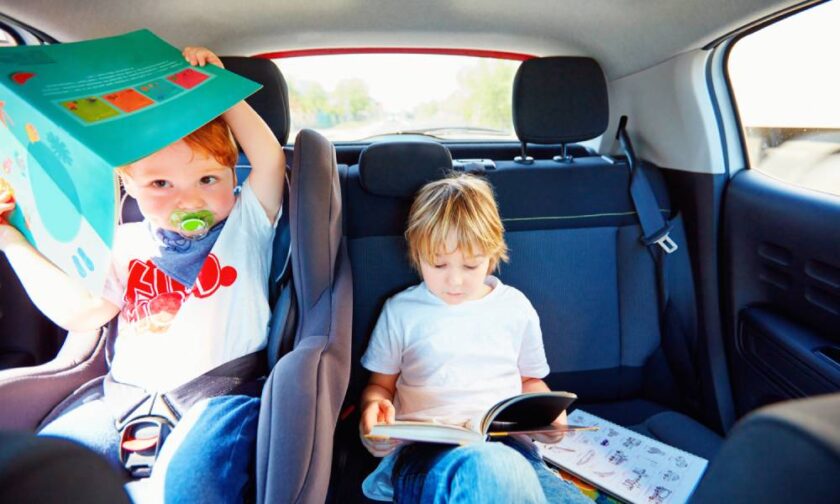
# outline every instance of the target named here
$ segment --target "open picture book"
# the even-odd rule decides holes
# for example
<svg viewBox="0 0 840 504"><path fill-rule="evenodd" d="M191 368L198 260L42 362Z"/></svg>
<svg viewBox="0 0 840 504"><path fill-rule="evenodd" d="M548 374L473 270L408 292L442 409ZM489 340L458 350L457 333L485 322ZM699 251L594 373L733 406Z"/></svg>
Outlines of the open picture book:
<svg viewBox="0 0 840 504"><path fill-rule="evenodd" d="M570 432L557 444L536 443L543 457L550 464L596 488L588 488L578 485L584 493L598 502L619 500L623 502L653 504L680 504L688 501L709 463L704 459L610 422L578 409L569 414L569 422L595 426L598 430L587 432ZM598 491L604 491L608 496L605 500Z"/></svg>
<svg viewBox="0 0 840 504"><path fill-rule="evenodd" d="M145 29L114 37L70 43L0 48L0 186L11 191L16 207L7 219L50 261L98 295L102 291L110 259L110 251L118 218L119 187L113 170L155 152L193 132L260 88L259 84L212 65L192 67L177 49Z"/></svg>
<svg viewBox="0 0 840 504"><path fill-rule="evenodd" d="M549 432L562 432L593 428L586 425L568 425L561 428L550 424L576 399L576 395L568 392L541 392L523 394L511 397L497 403L480 416L462 425L417 421L398 421L393 424L376 424L368 437L397 439L408 441L466 445L485 441L491 438L516 434L527 434Z"/></svg>

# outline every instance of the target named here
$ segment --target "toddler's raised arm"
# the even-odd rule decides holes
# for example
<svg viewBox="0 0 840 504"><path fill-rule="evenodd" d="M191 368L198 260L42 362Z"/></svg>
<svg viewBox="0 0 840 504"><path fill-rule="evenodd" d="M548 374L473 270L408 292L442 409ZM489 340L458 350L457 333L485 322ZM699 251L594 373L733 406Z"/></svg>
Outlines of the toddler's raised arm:
<svg viewBox="0 0 840 504"><path fill-rule="evenodd" d="M281 146L269 127L257 113L243 100L222 115L231 129L232 133L251 163L250 185L270 220L274 221L282 205L283 186L285 179L285 156ZM186 47L183 52L185 58L190 64L201 66L209 63L224 68L221 61L211 50L201 47Z"/></svg>

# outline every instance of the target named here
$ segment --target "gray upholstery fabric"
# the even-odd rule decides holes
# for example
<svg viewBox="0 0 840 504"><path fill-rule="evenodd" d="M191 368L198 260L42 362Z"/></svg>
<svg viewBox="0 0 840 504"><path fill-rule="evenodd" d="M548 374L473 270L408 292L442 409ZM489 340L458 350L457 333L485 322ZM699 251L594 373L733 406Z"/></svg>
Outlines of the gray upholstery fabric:
<svg viewBox="0 0 840 504"><path fill-rule="evenodd" d="M425 140L406 142L382 142L372 144L362 151L359 160L360 181L363 188L372 194L410 199L424 184L442 177L452 169L452 160L449 150L439 143Z"/></svg>
<svg viewBox="0 0 840 504"><path fill-rule="evenodd" d="M298 301L298 321L293 350L280 358L270 375L263 390L258 432L257 459L257 502L324 502L328 488L332 458L333 434L349 379L352 307L351 274L341 231L341 199L334 150L329 141L311 130L302 130L296 140L290 187L290 216L292 251L292 281Z"/></svg>
<svg viewBox="0 0 840 504"><path fill-rule="evenodd" d="M782 403L760 409L741 420L734 428L698 486L692 502L699 504L725 502L732 504L750 503L833 502L840 500L840 392L828 395Z"/></svg>
<svg viewBox="0 0 840 504"><path fill-rule="evenodd" d="M104 330L85 333L69 333L65 342L56 358L41 365L0 371L0 404L4 405L0 411L0 429L10 429L34 431L43 418L61 401L83 384L105 373L107 369L105 354L106 333Z"/></svg>
<svg viewBox="0 0 840 504"><path fill-rule="evenodd" d="M695 420L683 414L672 411L656 403L641 399L628 399L614 402L582 404L578 405L583 410L629 428L647 436L684 450L709 460L714 459L723 442L720 436Z"/></svg>

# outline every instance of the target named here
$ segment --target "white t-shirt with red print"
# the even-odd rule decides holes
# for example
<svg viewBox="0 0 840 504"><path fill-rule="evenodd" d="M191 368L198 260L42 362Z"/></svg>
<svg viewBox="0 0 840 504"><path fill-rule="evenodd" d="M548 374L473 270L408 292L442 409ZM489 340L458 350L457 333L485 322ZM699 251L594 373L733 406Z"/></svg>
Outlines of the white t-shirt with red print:
<svg viewBox="0 0 840 504"><path fill-rule="evenodd" d="M141 387L151 392L166 392L222 364L265 347L270 311L267 300L269 274L275 223L271 222L246 180L232 211L200 271L193 286L187 287L164 273L150 260L159 250L146 222L123 224L117 228L113 247L112 266L103 297L120 307L119 326L111 369L113 379Z"/></svg>

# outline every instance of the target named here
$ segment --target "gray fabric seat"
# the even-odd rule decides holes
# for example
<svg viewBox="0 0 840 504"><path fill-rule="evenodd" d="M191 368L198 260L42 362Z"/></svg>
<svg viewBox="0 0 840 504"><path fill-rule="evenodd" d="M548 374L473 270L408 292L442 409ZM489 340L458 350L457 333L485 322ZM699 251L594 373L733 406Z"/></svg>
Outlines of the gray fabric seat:
<svg viewBox="0 0 840 504"><path fill-rule="evenodd" d="M840 393L775 404L752 412L736 424L698 486L691 502L699 504L727 502L732 504L808 502L838 502L840 496Z"/></svg>
<svg viewBox="0 0 840 504"><path fill-rule="evenodd" d="M291 341L279 343L279 348L290 348L275 364L263 388L257 440L257 502L323 502L327 495L333 452L333 436L349 378L352 292L350 270L345 244L341 234L342 205L333 145L322 136L310 130L302 130L296 139L291 174L289 209L291 237L291 280L281 294L273 316L270 338L285 332ZM294 330L284 332L289 314L295 317ZM292 309L287 310L284 300L293 297Z"/></svg>

